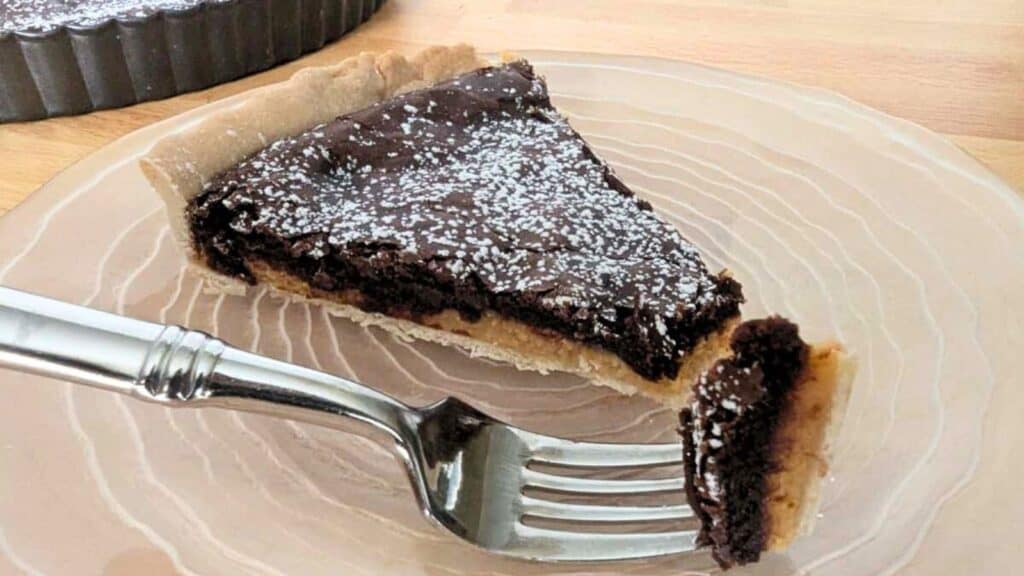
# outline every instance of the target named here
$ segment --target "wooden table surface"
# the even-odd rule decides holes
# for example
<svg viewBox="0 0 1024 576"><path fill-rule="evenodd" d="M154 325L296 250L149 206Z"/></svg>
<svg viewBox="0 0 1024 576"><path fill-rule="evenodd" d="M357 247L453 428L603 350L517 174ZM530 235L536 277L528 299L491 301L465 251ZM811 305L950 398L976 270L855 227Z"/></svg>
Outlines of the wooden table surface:
<svg viewBox="0 0 1024 576"><path fill-rule="evenodd" d="M353 34L311 56L250 78L167 100L76 117L0 126L0 213L10 209L60 170L107 143L142 126L245 89L283 79L301 67L327 63L364 50L396 49L410 52L425 44L469 42L486 49L556 49L658 56L688 60L789 81L829 88L896 116L908 119L947 135L1020 190L1024 190L1024 3L1020 0L784 0L557 0L390 0L371 21Z"/></svg>

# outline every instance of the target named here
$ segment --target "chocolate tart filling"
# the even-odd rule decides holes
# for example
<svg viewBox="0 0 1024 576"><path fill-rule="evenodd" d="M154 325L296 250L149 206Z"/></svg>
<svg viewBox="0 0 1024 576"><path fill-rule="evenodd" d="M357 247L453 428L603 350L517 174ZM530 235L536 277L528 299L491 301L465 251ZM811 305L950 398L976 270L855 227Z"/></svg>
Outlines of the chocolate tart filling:
<svg viewBox="0 0 1024 576"><path fill-rule="evenodd" d="M267 266L299 279L320 293L357 293L356 304L364 310L412 320L452 309L471 322L489 310L534 328L612 352L646 379L674 378L687 351L738 314L742 296L739 285L726 275L710 273L691 244L653 212L650 205L634 196L552 106L543 80L524 61L476 70L440 84L398 96L275 143L212 180L185 209L194 249L213 270L254 283L254 266Z"/></svg>

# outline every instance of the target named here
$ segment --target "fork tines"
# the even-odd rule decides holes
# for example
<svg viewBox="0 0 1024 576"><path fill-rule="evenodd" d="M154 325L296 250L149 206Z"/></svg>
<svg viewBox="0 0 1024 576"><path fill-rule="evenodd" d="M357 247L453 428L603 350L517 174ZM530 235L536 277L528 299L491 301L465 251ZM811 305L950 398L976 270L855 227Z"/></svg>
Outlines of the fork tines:
<svg viewBox="0 0 1024 576"><path fill-rule="evenodd" d="M544 546L546 558L569 560L595 560L664 555L694 550L696 533L693 510L683 502L684 484L681 466L682 450L680 444L607 444L576 442L522 432L521 438L530 450L520 477L522 494L516 533L528 546ZM657 504L633 505L622 504L623 497L644 496L660 498ZM659 468L675 474L664 478L636 478L639 472ZM585 477L580 474L592 474L596 471L610 471L627 478L616 479ZM630 524L628 531L609 532L624 524Z"/></svg>

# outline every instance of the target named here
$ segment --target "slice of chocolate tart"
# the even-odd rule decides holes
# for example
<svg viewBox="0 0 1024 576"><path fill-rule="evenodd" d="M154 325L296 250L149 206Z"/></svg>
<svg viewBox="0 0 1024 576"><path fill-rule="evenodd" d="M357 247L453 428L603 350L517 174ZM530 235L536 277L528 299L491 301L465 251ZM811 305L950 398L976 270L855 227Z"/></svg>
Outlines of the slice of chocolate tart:
<svg viewBox="0 0 1024 576"><path fill-rule="evenodd" d="M800 338L796 324L775 317L741 323L732 334L730 355L718 360L695 382L692 398L680 414L687 498L702 524L698 544L710 546L715 559L724 567L758 561L763 551L785 549L795 537L809 532L815 520L821 479L827 471L829 447L844 412L853 363L838 345L808 345Z"/></svg>
<svg viewBox="0 0 1024 576"><path fill-rule="evenodd" d="M268 97L266 109L240 110L224 120L249 129L230 138L217 120L152 152L145 162L148 175L165 194L194 262L218 275L329 302L338 313L403 334L463 346L474 353L527 368L573 372L630 393L638 390L679 407L693 379L725 350L742 301L740 286L725 273L710 273L694 247L624 185L550 103L546 84L524 60L488 66L463 48L434 50L410 62L396 56L366 57L343 64L324 78L298 77ZM261 146L255 146L249 122L273 123L273 113L289 116L297 107L332 108L318 85L348 101L307 120L288 123L288 128L257 132ZM220 156L222 146L236 149L219 163L201 156ZM332 87L341 81L350 93Z"/></svg>
<svg viewBox="0 0 1024 576"><path fill-rule="evenodd" d="M480 59L469 46L431 48L410 59L392 54L363 54L332 67L305 69L283 84L268 87L158 143L142 160L142 170L164 200L174 235L213 291L244 292L248 285L263 284L286 296L315 299L335 314L396 333L465 348L473 354L537 370L571 372L627 393L641 392L681 411L688 497L703 525L701 538L724 566L755 561L763 550L781 550L813 521L830 435L838 423L850 369L841 347L805 345L793 324L776 318L740 324L741 287L724 272L710 272L693 246L630 191L551 104L545 82L521 59L493 65Z"/></svg>

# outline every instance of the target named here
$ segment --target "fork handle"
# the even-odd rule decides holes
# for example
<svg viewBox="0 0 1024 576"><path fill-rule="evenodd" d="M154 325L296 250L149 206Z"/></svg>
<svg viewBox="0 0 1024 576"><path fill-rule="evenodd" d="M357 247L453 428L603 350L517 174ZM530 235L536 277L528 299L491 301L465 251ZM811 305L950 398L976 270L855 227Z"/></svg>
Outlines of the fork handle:
<svg viewBox="0 0 1024 576"><path fill-rule="evenodd" d="M203 332L137 320L26 293L0 286L0 368L11 368L124 394L146 401L174 406L211 406L266 414L338 428L341 415L381 427L399 441L407 441L416 412L390 397L352 381L236 349Z"/></svg>

